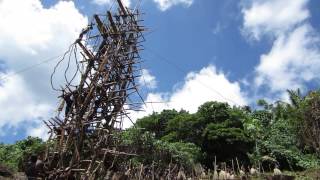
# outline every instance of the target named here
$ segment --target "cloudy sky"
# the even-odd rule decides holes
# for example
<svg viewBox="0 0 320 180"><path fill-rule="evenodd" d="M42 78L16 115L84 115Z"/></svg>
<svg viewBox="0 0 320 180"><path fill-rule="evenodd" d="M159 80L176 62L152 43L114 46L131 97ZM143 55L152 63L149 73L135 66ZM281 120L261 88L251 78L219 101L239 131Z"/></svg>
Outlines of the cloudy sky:
<svg viewBox="0 0 320 180"><path fill-rule="evenodd" d="M140 0L141 9L144 13L144 25L150 29L146 34L145 49L142 53L143 63L142 78L138 80L141 85L141 92L147 102L162 102L160 103L148 103L144 112L135 113L131 114L134 119L156 111L160 111L164 109L184 109L194 113L198 106L207 101L214 100L228 103L232 105L254 105L257 99L262 97L272 101L279 99L286 100L286 90L299 88L306 92L311 89L318 89L320 77L318 73L320 69L320 22L320 1L314 0L152 0ZM57 95L50 87L50 75L59 58L68 48L78 35L82 28L86 26L94 13L103 13L114 5L113 0L76 0L72 1L52 0L0 0L0 142L10 143L30 135L34 136L45 137L47 131L43 125L42 121L54 116L58 102ZM127 6L134 7L138 4L138 0L122 0ZM56 84L63 83L63 77L58 76L55 80Z"/></svg>

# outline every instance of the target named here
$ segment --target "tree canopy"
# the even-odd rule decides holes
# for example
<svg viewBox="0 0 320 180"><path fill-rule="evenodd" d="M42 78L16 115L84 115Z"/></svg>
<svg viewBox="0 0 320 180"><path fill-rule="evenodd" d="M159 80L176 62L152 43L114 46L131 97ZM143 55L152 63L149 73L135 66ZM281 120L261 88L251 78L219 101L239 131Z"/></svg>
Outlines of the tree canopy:
<svg viewBox="0 0 320 180"><path fill-rule="evenodd" d="M288 90L290 102L286 102L278 101L274 103L269 103L265 100L261 99L257 101L257 107L253 110L249 107L232 107L226 103L216 102L207 102L200 106L196 113L190 113L183 110L179 112L175 110L165 110L160 113L154 113L137 121L135 126L127 130L127 132L141 130L141 133L151 133L155 141L164 143L187 143L201 151L196 151L196 157L194 162L200 163L208 168L212 168L214 160L227 163L237 158L241 163L245 165L250 163L253 166L263 166L267 171L277 165L284 169L293 170L300 170L319 166L320 118L320 91L313 91L303 96L299 90Z"/></svg>
<svg viewBox="0 0 320 180"><path fill-rule="evenodd" d="M269 103L262 99L258 101L256 108L244 107L232 107L226 103L216 102L207 102L201 105L196 113L190 113L184 110L178 111L173 109L155 113L137 120L135 126L119 132L120 146L129 147L138 155L125 160L134 163L155 164L159 167L174 163L190 169L198 164L208 168L213 168L215 160L228 163L236 158L243 165L260 166L268 171L277 164L281 169L294 170L301 170L320 166L320 91L312 91L304 95L298 90L288 90L290 102L281 102ZM15 170L21 169L28 155L44 151L45 144L40 138L28 138L10 145L0 144L0 163L6 165Z"/></svg>

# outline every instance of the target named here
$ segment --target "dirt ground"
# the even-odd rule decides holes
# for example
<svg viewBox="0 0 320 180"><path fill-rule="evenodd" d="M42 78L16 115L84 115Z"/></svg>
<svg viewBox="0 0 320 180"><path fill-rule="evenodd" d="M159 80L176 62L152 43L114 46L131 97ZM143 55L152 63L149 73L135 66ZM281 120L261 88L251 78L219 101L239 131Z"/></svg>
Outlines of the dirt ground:
<svg viewBox="0 0 320 180"><path fill-rule="evenodd" d="M291 175L295 176L295 179L298 180L320 180L320 169L310 169L305 171L299 172L284 172L284 174ZM28 180L23 172L19 172L14 174L14 177L10 178L7 178L0 176L0 180L13 180L11 179L18 180ZM269 174L265 174L259 177L252 177L251 179L255 180L262 179L266 179L265 176L270 175L271 175L271 173Z"/></svg>
<svg viewBox="0 0 320 180"><path fill-rule="evenodd" d="M14 177L8 178L10 177L4 177L0 176L0 180L13 180L11 179L18 180L27 180L27 179L24 173L22 172L19 172L17 173L14 174Z"/></svg>

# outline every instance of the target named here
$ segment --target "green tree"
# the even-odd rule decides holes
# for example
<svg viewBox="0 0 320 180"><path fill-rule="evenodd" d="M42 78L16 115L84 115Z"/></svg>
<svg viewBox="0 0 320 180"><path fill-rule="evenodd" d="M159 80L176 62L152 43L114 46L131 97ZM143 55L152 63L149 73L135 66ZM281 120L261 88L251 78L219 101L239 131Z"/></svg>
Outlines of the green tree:
<svg viewBox="0 0 320 180"><path fill-rule="evenodd" d="M308 95L303 98L303 102L299 105L298 109L302 117L302 121L298 121L297 126L300 137L300 142L306 151L307 150L312 153L317 153L318 157L320 157L320 91L311 91Z"/></svg>
<svg viewBox="0 0 320 180"><path fill-rule="evenodd" d="M130 147L134 152L139 155L130 160L136 163L141 163L145 165L150 165L154 163L158 166L166 168L169 163L175 163L181 165L190 170L195 163L199 162L200 154L200 148L195 145L196 144L185 142L170 142L156 139L154 134L144 130L134 127L122 132L121 137L122 141L122 145Z"/></svg>
<svg viewBox="0 0 320 180"><path fill-rule="evenodd" d="M226 161L237 158L244 162L248 162L248 158L247 153L252 151L253 147L253 141L250 137L246 132L243 125L243 121L247 120L249 118L247 112L246 112L239 108L231 108L225 107L228 108L227 112L228 116L223 116L227 119L220 119L217 123L212 122L208 124L203 132L203 149L207 155L205 160L205 164L210 167L212 167L212 163L215 157L217 157L218 161Z"/></svg>
<svg viewBox="0 0 320 180"><path fill-rule="evenodd" d="M182 114L188 114L188 113L184 111L178 112L175 110L165 110L160 113L158 113L154 112L152 115L144 117L140 119L136 122L136 127L144 129L146 131L148 131L154 133L156 138L159 138L165 135L166 132L165 132L167 125L168 121L169 121L177 116L177 115Z"/></svg>
<svg viewBox="0 0 320 180"><path fill-rule="evenodd" d="M292 170L298 170L315 167L319 165L319 159L311 154L315 151L310 151L310 143L308 146L308 140L315 141L315 139L311 140L312 138L306 136L305 132L309 133L313 126L311 125L307 125L308 120L311 120L308 122L315 122L313 119L307 116L312 114L318 108L312 107L310 101L317 101L315 97L311 97L310 93L306 96L302 96L300 90L295 91L292 90L288 91L290 103L278 101L273 104L269 104L263 100L262 100L257 103L265 108L261 110L257 110L252 113L252 120L245 123L246 130L250 132L251 137L255 138L256 144L255 151L250 156L252 162L263 161L263 157L269 157L275 159L281 168Z"/></svg>
<svg viewBox="0 0 320 180"><path fill-rule="evenodd" d="M170 120L169 121L166 128L166 135L161 139L171 142L177 142L181 141L194 143L198 145L201 144L201 140L202 130L201 125L196 115L192 114L180 114Z"/></svg>
<svg viewBox="0 0 320 180"><path fill-rule="evenodd" d="M26 139L19 141L18 141L14 144L7 144L9 145L4 144L0 144L0 163L5 165L12 169L13 170L18 171L16 170L22 171L25 163L32 154L38 154L45 151L45 144L40 138L34 137L27 137Z"/></svg>

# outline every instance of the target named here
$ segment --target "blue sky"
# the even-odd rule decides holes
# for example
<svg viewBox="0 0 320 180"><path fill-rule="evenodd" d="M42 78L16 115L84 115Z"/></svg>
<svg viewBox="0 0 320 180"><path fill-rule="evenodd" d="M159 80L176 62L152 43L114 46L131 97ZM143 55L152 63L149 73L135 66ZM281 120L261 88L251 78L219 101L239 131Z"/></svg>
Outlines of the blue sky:
<svg viewBox="0 0 320 180"><path fill-rule="evenodd" d="M141 54L144 61L142 74L144 79L138 79L141 85L141 90L146 102L165 102L167 103L150 104L144 108L145 112L133 112L131 116L135 119L156 111L173 108L178 109L182 108L194 113L198 106L206 101L213 100L227 102L233 105L254 105L256 100L263 97L270 101L287 99L286 89L301 88L304 92L318 88L319 83L320 53L319 43L320 39L319 29L320 10L320 2L316 0L238 0L141 0L141 8L145 26L150 29L146 33L145 49ZM103 13L113 5L112 0L78 0L72 1L40 0L2 0L0 4L0 22L5 22L0 24L0 142L11 143L29 135L45 137L47 131L41 121L53 116L58 101L56 93L50 89L49 78L56 61L45 63L17 74L20 70L42 62L47 59L63 53L89 21L94 13ZM126 0L125 3L132 7L137 4L137 0ZM56 83L63 84L62 78L57 76Z"/></svg>

